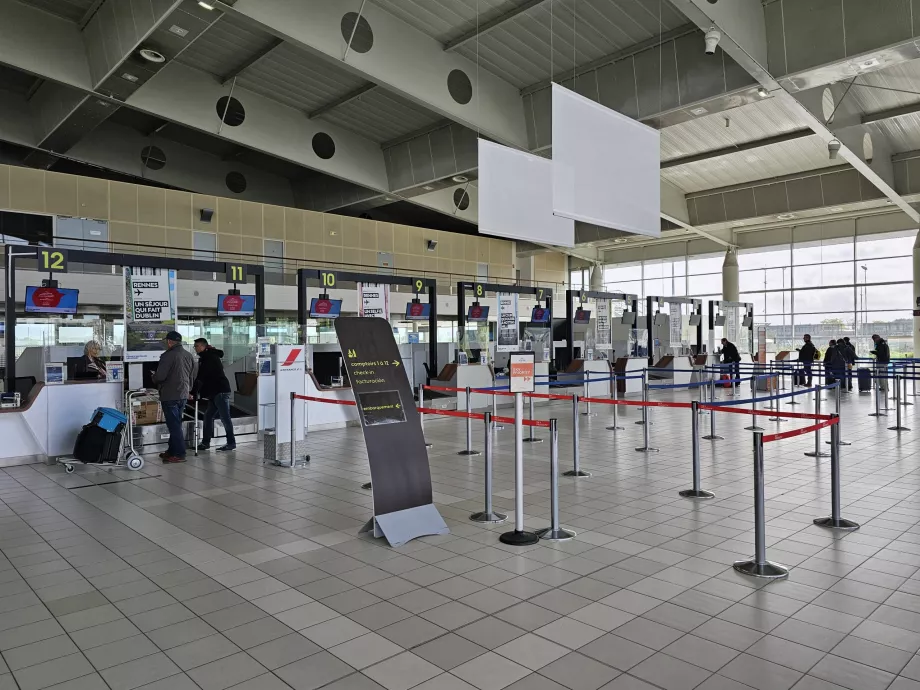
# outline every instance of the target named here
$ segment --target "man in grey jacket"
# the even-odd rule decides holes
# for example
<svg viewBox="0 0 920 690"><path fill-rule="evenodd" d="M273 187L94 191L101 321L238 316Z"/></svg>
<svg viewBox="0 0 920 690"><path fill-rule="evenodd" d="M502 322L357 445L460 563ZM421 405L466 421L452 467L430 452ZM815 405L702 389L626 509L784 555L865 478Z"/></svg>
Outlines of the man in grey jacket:
<svg viewBox="0 0 920 690"><path fill-rule="evenodd" d="M157 386L166 424L170 433L167 452L161 454L164 463L178 463L185 462L186 449L182 425L183 412L190 395L197 373L197 364L194 357L182 347L182 335L172 330L166 336L166 349L160 357L159 363L153 378Z"/></svg>

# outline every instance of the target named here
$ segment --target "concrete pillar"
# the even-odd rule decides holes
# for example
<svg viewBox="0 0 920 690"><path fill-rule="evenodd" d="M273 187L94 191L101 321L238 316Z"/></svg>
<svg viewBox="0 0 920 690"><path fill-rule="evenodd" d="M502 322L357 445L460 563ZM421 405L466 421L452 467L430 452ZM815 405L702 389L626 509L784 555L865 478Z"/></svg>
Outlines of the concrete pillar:
<svg viewBox="0 0 920 690"><path fill-rule="evenodd" d="M722 283L722 301L739 301L739 269L736 250L733 248L727 248L723 264Z"/></svg>
<svg viewBox="0 0 920 690"><path fill-rule="evenodd" d="M916 315L920 313L920 233L919 231L914 243L913 254L913 305L914 309L913 326L913 356L917 357L920 350L920 316ZM861 334L864 338L872 333Z"/></svg>
<svg viewBox="0 0 920 690"><path fill-rule="evenodd" d="M591 268L590 275L590 290L599 292L604 290L603 279L603 270L602 266L596 264Z"/></svg>

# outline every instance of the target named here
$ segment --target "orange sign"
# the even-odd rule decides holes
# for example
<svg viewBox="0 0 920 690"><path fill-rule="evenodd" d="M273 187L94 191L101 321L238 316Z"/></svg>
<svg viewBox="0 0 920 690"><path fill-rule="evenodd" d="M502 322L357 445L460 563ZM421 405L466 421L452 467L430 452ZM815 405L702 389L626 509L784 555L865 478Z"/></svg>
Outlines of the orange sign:
<svg viewBox="0 0 920 690"><path fill-rule="evenodd" d="M510 355L510 392L514 393L533 392L535 388L534 375L535 373L534 354L531 352L527 353L514 353Z"/></svg>

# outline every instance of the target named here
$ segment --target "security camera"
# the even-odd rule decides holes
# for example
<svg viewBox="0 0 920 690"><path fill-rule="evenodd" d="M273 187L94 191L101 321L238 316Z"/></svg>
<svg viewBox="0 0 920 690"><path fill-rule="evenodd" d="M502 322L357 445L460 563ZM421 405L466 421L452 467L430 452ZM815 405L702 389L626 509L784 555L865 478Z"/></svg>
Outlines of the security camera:
<svg viewBox="0 0 920 690"><path fill-rule="evenodd" d="M722 36L720 31L713 25L704 37L705 45L705 53L709 55L714 55Z"/></svg>
<svg viewBox="0 0 920 690"><path fill-rule="evenodd" d="M837 160L839 152L841 148L841 142L836 139L832 139L828 144L828 152L830 160Z"/></svg>

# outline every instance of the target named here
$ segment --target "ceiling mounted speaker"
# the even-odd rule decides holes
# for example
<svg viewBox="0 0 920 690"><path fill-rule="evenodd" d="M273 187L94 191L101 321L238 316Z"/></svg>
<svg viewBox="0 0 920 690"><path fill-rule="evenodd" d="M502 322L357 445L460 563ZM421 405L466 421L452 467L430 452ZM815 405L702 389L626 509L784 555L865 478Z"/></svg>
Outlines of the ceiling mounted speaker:
<svg viewBox="0 0 920 690"><path fill-rule="evenodd" d="M212 220L214 212L212 209L202 208L200 211L200 218L201 222L206 223L210 223Z"/></svg>

